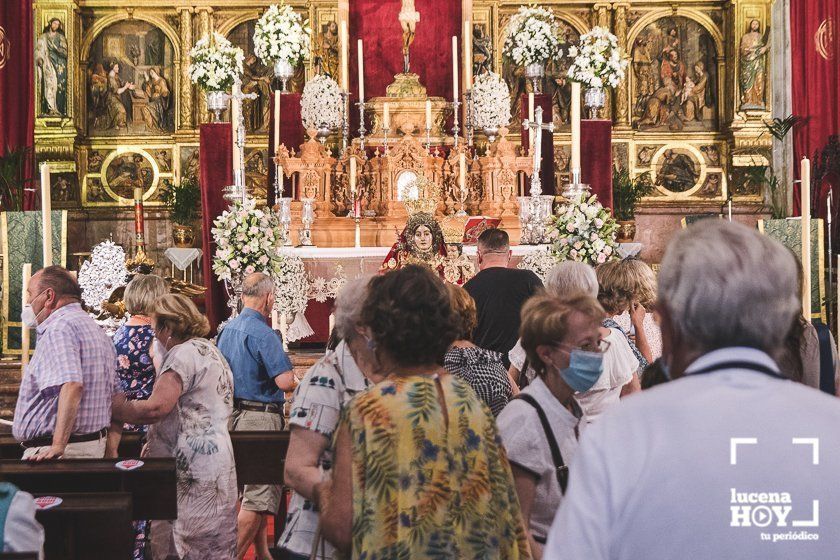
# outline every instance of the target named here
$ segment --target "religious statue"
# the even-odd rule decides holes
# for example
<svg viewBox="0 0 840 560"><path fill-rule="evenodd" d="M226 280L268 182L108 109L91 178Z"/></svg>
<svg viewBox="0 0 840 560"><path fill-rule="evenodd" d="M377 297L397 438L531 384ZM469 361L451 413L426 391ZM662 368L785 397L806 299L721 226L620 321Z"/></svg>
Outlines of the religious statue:
<svg viewBox="0 0 840 560"><path fill-rule="evenodd" d="M471 259L463 254L463 243L465 235L465 219L454 215L450 215L443 219L441 227L444 239L446 255L443 261L443 277L446 282L462 285L475 275L475 266Z"/></svg>
<svg viewBox="0 0 840 560"><path fill-rule="evenodd" d="M35 56L36 71L41 93L39 114L50 116L59 116L66 115L67 103L67 79L68 45L61 21L56 18L52 18L37 40Z"/></svg>
<svg viewBox="0 0 840 560"><path fill-rule="evenodd" d="M421 264L431 268L443 277L443 258L446 254L441 226L432 214L423 211L414 213L410 216L403 231L383 262L381 269L383 272L401 268L409 264Z"/></svg>
<svg viewBox="0 0 840 560"><path fill-rule="evenodd" d="M741 110L758 109L766 109L765 94L766 66L766 54L769 49L768 28L763 35L760 31L760 22L754 19L749 23L749 30L742 38L740 44L740 70L739 81L741 96Z"/></svg>
<svg viewBox="0 0 840 560"><path fill-rule="evenodd" d="M414 41L416 30L416 24L420 21L420 16L419 12L415 10L415 4L414 0L402 0L401 10L398 16L403 32L403 43L402 50L404 61L404 73L409 73L410 66L409 59L409 47Z"/></svg>
<svg viewBox="0 0 840 560"><path fill-rule="evenodd" d="M328 75L334 79L338 78L339 54L339 32L337 23L331 20L327 25L325 30L320 35L315 58L315 64L319 73Z"/></svg>

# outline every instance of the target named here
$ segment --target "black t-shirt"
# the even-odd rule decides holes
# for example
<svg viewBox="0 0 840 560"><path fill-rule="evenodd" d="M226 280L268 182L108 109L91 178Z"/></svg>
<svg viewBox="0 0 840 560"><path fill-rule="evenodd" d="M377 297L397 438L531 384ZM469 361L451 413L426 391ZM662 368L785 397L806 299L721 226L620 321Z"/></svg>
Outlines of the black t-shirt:
<svg viewBox="0 0 840 560"><path fill-rule="evenodd" d="M512 349L519 337L520 317L521 308L527 300L542 287L542 282L532 271L497 267L492 267L481 271L463 286L476 302L478 323L473 335L473 343L480 347L502 353L508 366L507 353Z"/></svg>

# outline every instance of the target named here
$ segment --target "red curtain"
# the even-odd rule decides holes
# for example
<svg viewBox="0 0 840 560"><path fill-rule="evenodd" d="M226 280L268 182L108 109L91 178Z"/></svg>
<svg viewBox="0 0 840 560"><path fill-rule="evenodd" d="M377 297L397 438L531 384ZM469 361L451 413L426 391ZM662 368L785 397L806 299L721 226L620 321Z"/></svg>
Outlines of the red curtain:
<svg viewBox="0 0 840 560"><path fill-rule="evenodd" d="M280 97L280 113L281 117L280 128L280 143L293 152L299 150L301 145L304 141L305 136L301 119L301 93L283 93ZM275 141L274 136L274 104L270 113L269 132L269 154L270 160L267 190L267 202L269 206L273 206L278 195L275 191L275 166L273 162ZM284 192L278 196L291 196L292 183L290 177L284 177Z"/></svg>
<svg viewBox="0 0 840 560"><path fill-rule="evenodd" d="M612 121L606 120L592 120L586 119L581 121L581 182L589 184L591 193L597 195L599 201L604 207L612 209L613 205L612 178L612 163L611 140Z"/></svg>
<svg viewBox="0 0 840 560"><path fill-rule="evenodd" d="M0 5L0 154L5 155L6 151L24 146L34 147L34 66L33 11L32 0L1 0ZM30 191L24 198L24 210L34 210L34 191ZM28 166L26 179L30 179L34 166Z"/></svg>
<svg viewBox="0 0 840 560"><path fill-rule="evenodd" d="M554 153L553 133L543 129L541 140L541 155L540 174L541 186L543 194L557 194L555 187L555 176ZM533 95L535 108L542 107L543 111L542 123L550 123L553 119L551 95L543 93ZM522 94L520 101L520 121L528 120L529 103L527 94ZM529 130L522 127L521 136L521 145L530 148ZM528 181L525 190L528 195L530 187Z"/></svg>
<svg viewBox="0 0 840 560"><path fill-rule="evenodd" d="M233 183L232 168L232 128L230 123L212 123L200 125L200 179L202 222L202 243L203 251L202 268L206 286L205 299L206 314L214 332L220 322L227 317L226 297L223 285L217 280L212 270L212 259L216 248L211 231L213 222L228 206L223 197L222 187Z"/></svg>
<svg viewBox="0 0 840 560"><path fill-rule="evenodd" d="M840 134L840 42L837 27L840 22L840 0L792 0L790 10L790 22L793 114L803 118L804 123L795 127L793 133L795 161L795 174L798 179L801 158L806 156L812 159L827 143L829 136ZM794 189L794 211L799 214L799 186ZM813 208L821 212L825 209L817 197L812 196ZM811 192L819 194L820 186L816 177Z"/></svg>

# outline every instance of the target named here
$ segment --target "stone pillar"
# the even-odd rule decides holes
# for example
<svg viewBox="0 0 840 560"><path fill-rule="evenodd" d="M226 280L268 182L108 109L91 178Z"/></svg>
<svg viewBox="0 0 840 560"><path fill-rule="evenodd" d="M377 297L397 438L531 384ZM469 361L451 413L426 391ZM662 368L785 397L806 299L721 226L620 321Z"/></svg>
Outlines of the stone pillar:
<svg viewBox="0 0 840 560"><path fill-rule="evenodd" d="M181 60L180 71L180 128L185 129L193 128L193 107L192 84L189 77L189 69L190 59L189 52L193 45L191 8L179 8L180 23Z"/></svg>
<svg viewBox="0 0 840 560"><path fill-rule="evenodd" d="M617 126L623 128L630 128L630 120L628 96L628 88L629 74L632 70L629 64L626 71L627 76L617 87L615 93L616 117ZM627 42L627 24L626 20L627 4L616 4L614 16L614 31L618 41L619 47L624 50L625 59L629 59L631 49Z"/></svg>
<svg viewBox="0 0 840 560"><path fill-rule="evenodd" d="M213 9L209 7L200 7L195 9L199 16L198 33L198 40L209 36L212 31L212 13ZM202 90L197 97L197 110L195 118L197 124L209 122L206 98Z"/></svg>

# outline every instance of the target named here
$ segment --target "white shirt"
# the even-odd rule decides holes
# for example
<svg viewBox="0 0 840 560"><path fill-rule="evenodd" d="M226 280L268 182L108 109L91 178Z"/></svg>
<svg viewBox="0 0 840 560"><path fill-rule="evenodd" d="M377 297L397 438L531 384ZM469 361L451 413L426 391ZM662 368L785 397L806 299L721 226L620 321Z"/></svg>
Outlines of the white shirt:
<svg viewBox="0 0 840 560"><path fill-rule="evenodd" d="M497 424L509 461L538 477L534 502L531 509L529 529L534 536L544 540L562 498L562 493L555 472L555 465L546 436L537 412L530 403L515 398L510 401L497 418ZM521 393L531 395L542 408L551 427L565 464L569 465L578 445L575 431L578 421L552 394L541 378L537 377Z"/></svg>
<svg viewBox="0 0 840 560"><path fill-rule="evenodd" d="M544 556L547 560L571 559L604 560L726 559L799 560L837 558L840 543L840 401L805 386L747 369L731 369L688 376L630 397L586 430L570 470L570 483L562 505L551 528ZM785 526L776 526L776 517L768 527L732 526L732 507L743 513L742 507L760 507L760 492L779 502L787 492L790 504L767 504L792 507ZM761 351L745 348L728 348L708 353L693 363L688 373L735 360L777 369L772 359ZM813 500L819 500L819 527L792 527L792 521L810 521L813 515ZM812 465L813 445L792 443L792 438L819 438L818 465ZM756 443L736 445L734 466L731 438L755 438ZM779 540L802 533L820 535L818 540ZM758 509L758 522L766 522Z"/></svg>
<svg viewBox="0 0 840 560"><path fill-rule="evenodd" d="M643 322L643 327L652 356L653 360L660 358L662 354L662 345L661 330L656 321L653 313L646 313ZM632 323L630 317L629 312L624 312L623 314L612 317L625 333L630 333L632 328Z"/></svg>
<svg viewBox="0 0 840 560"><path fill-rule="evenodd" d="M7 515L3 535L4 552L39 552L39 558L43 558L44 531L41 525L35 520L35 504L32 495L26 492L18 490L11 501Z"/></svg>

